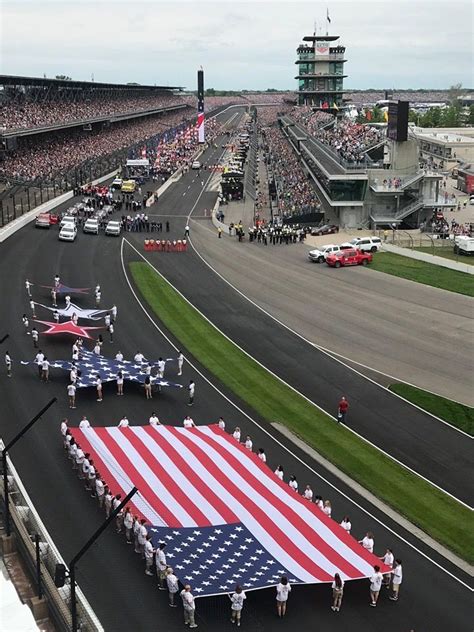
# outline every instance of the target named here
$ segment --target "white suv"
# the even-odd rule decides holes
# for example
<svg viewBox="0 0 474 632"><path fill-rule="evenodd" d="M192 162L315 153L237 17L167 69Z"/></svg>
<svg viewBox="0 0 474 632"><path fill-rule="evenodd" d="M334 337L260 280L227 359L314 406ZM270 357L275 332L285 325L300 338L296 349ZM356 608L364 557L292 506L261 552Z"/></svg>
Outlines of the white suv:
<svg viewBox="0 0 474 632"><path fill-rule="evenodd" d="M354 246L345 244L339 245L334 245L324 245L317 249L315 249L309 252L308 255L309 260L316 263L324 263L328 255L339 251L341 250L350 249Z"/></svg>
<svg viewBox="0 0 474 632"><path fill-rule="evenodd" d="M379 250L382 244L382 240L378 237L363 237L359 238L355 238L348 242L342 244L342 246L356 248L364 252L375 252Z"/></svg>
<svg viewBox="0 0 474 632"><path fill-rule="evenodd" d="M99 223L97 219L95 218L90 218L88 219L87 219L83 227L83 232L85 233L89 233L98 234L99 232Z"/></svg>

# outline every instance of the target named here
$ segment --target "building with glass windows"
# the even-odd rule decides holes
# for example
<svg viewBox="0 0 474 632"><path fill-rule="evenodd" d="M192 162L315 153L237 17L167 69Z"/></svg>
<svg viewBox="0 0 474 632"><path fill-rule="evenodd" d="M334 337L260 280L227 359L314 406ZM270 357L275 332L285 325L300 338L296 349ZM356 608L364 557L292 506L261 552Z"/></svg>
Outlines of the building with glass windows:
<svg viewBox="0 0 474 632"><path fill-rule="evenodd" d="M335 112L342 108L344 91L343 86L344 75L345 47L336 43L340 37L336 35L313 35L303 37L303 43L297 49L298 58L295 63L298 67L298 73L295 78L298 82L298 104L311 106L315 109L322 109Z"/></svg>

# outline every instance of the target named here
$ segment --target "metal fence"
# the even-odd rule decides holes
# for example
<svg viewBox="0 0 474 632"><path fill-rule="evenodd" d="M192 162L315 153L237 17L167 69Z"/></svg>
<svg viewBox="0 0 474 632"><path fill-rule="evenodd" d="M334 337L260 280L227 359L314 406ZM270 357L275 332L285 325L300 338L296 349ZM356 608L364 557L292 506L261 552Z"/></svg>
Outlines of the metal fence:
<svg viewBox="0 0 474 632"><path fill-rule="evenodd" d="M15 538L17 548L29 571L34 584L38 591L38 570L36 560L36 551L35 538L39 535L40 565L40 572L42 592L48 603L49 613L57 629L66 632L71 631L70 596L70 585L67 581L63 588L56 588L54 581L56 564L66 564L55 546L25 489L11 461L7 456L8 487L10 503L11 528ZM76 591L76 597L79 627L82 632L105 632L94 612L81 590L77 586ZM4 502L5 492L2 482L0 489L2 503ZM0 439L0 450L5 446Z"/></svg>

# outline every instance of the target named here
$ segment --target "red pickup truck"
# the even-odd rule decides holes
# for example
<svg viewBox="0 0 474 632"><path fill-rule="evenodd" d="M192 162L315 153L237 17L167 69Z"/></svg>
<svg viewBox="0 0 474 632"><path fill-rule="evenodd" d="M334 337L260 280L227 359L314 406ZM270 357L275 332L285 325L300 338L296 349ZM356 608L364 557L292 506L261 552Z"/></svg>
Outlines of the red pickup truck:
<svg viewBox="0 0 474 632"><path fill-rule="evenodd" d="M372 261L372 255L369 253L363 252L357 249L347 249L327 255L326 262L330 267L338 268L342 266L359 265L366 265Z"/></svg>

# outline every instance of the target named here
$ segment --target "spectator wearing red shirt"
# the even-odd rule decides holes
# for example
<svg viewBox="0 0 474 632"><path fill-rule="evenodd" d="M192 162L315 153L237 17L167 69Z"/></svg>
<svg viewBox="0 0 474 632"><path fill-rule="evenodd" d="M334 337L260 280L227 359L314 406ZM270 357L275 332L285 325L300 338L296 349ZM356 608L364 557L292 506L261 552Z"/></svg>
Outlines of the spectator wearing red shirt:
<svg viewBox="0 0 474 632"><path fill-rule="evenodd" d="M338 405L338 422L341 423L345 423L346 416L349 406L349 404L347 400L343 395Z"/></svg>

